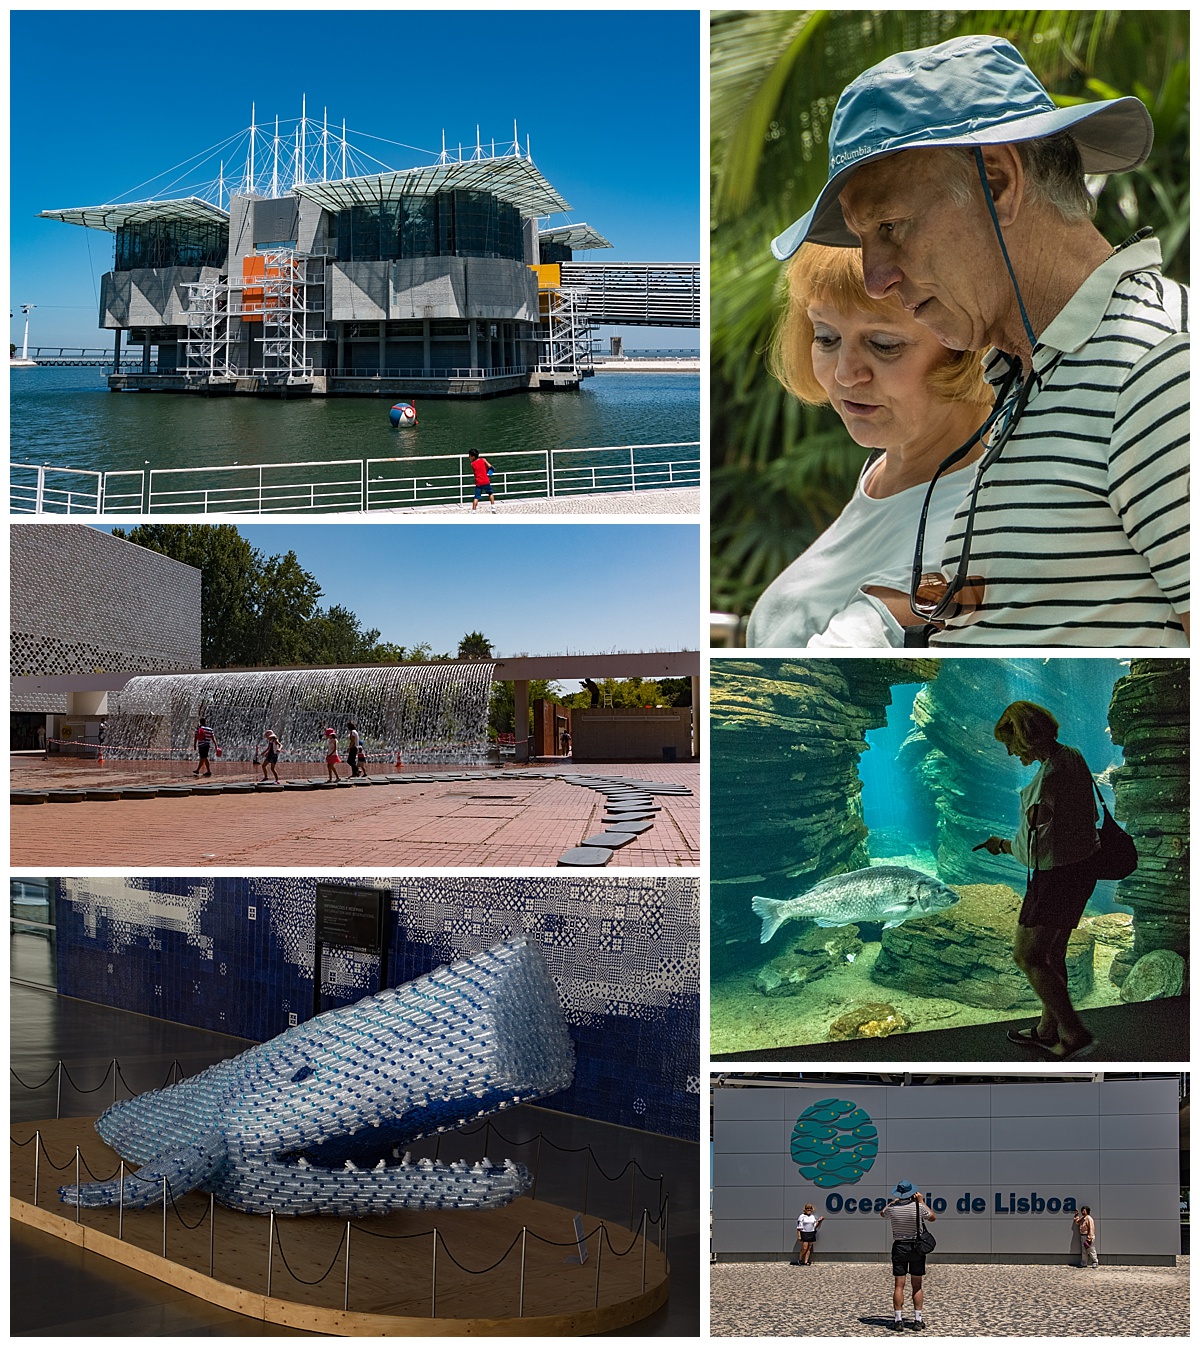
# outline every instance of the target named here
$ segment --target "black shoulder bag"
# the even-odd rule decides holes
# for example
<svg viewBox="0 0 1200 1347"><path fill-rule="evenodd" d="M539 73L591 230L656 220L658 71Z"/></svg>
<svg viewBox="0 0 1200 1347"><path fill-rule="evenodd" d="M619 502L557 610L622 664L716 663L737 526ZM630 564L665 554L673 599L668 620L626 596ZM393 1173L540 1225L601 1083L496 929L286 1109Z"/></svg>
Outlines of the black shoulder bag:
<svg viewBox="0 0 1200 1347"><path fill-rule="evenodd" d="M922 1254L927 1255L936 1249L936 1239L924 1223L921 1216L921 1204L918 1200L916 1204L916 1212L918 1232L915 1242L916 1247Z"/></svg>
<svg viewBox="0 0 1200 1347"><path fill-rule="evenodd" d="M1099 830L1099 848L1093 859L1096 877L1105 880L1121 880L1133 873L1138 864L1138 853L1132 838L1118 825L1109 812L1097 785L1093 779L1093 786L1102 811L1102 821Z"/></svg>

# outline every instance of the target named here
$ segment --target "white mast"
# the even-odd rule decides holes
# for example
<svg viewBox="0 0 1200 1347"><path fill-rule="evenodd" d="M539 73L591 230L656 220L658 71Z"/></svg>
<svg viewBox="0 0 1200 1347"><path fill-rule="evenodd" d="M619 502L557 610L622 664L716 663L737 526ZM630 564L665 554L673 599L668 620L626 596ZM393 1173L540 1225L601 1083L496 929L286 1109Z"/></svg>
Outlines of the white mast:
<svg viewBox="0 0 1200 1347"><path fill-rule="evenodd" d="M277 198L279 194L278 189L279 141L278 114L275 118L275 131L273 141L272 194L272 198Z"/></svg>
<svg viewBox="0 0 1200 1347"><path fill-rule="evenodd" d="M322 148L322 181L328 181L328 147L327 106L323 113Z"/></svg>
<svg viewBox="0 0 1200 1347"><path fill-rule="evenodd" d="M346 178L346 157L347 153L346 140L346 122L343 118L342 139L342 159L341 176L343 180Z"/></svg>
<svg viewBox="0 0 1200 1347"><path fill-rule="evenodd" d="M294 185L302 185L306 179L306 167L305 162L306 146L305 139L306 117L306 94L302 94L302 115L298 132L298 156L297 175L294 179Z"/></svg>
<svg viewBox="0 0 1200 1347"><path fill-rule="evenodd" d="M246 186L247 194L254 194L255 167L255 145L256 137L255 114L255 105L252 101L252 110L249 153L247 171L247 181Z"/></svg>

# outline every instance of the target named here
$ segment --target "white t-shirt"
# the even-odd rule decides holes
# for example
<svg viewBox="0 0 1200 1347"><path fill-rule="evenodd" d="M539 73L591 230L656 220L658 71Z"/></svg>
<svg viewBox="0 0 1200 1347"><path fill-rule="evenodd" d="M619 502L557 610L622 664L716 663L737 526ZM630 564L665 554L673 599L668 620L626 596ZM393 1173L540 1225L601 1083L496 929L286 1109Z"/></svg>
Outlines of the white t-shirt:
<svg viewBox="0 0 1200 1347"><path fill-rule="evenodd" d="M818 1217L814 1214L803 1214L798 1217L797 1226L799 1232L808 1233L816 1232L818 1222Z"/></svg>
<svg viewBox="0 0 1200 1347"><path fill-rule="evenodd" d="M851 500L833 524L767 588L752 610L746 643L751 647L790 648L902 647L904 630L881 601L862 592L864 586L885 587L907 593L910 584L913 553L927 482L878 500L867 495L863 486L870 464L860 476ZM946 537L973 477L972 471L958 469L943 477L935 488L927 520L924 550L926 570L936 571L940 565Z"/></svg>

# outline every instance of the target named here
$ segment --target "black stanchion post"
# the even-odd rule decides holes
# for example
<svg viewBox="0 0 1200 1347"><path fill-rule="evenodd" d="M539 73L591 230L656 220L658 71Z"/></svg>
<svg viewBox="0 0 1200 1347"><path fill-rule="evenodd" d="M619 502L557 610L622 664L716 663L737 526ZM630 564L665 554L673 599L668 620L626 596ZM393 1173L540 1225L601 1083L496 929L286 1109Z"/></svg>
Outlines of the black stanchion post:
<svg viewBox="0 0 1200 1347"><path fill-rule="evenodd" d="M40 1128L35 1133L35 1155L34 1178L33 1204L36 1208L38 1202L39 1165L40 1155Z"/></svg>
<svg viewBox="0 0 1200 1347"><path fill-rule="evenodd" d="M598 1308L599 1302L601 1262L603 1249L606 1236L606 1229L602 1221L598 1229L596 1263L595 1294L594 1307Z"/></svg>
<svg viewBox="0 0 1200 1347"><path fill-rule="evenodd" d="M350 1253L351 1221L348 1219L346 1227L346 1256L344 1290L344 1312L348 1312L348 1299L350 1275Z"/></svg>
<svg viewBox="0 0 1200 1347"><path fill-rule="evenodd" d="M274 1239L274 1226L275 1214L272 1209L270 1214L269 1227L269 1237L268 1260L266 1294L267 1298L271 1297L273 1249Z"/></svg>
<svg viewBox="0 0 1200 1347"><path fill-rule="evenodd" d="M78 1144L75 1149L75 1171L76 1203L76 1222L80 1222L80 1205L81 1201L80 1186L80 1149Z"/></svg>
<svg viewBox="0 0 1200 1347"><path fill-rule="evenodd" d="M522 1233L519 1296L519 1317L523 1317L524 1311L524 1300L526 1257L527 1227L523 1226Z"/></svg>

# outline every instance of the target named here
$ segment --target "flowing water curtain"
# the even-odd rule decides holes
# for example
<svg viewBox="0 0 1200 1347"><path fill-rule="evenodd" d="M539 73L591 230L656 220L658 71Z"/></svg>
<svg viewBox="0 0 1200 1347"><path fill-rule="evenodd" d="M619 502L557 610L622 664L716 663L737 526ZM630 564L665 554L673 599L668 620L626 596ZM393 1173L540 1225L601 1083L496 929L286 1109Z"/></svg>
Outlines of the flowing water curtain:
<svg viewBox="0 0 1200 1347"><path fill-rule="evenodd" d="M839 93L855 76L895 51L918 48L969 33L991 33L1013 41L1054 97L1064 103L1133 94L1145 100L1155 124L1155 148L1143 169L1091 184L1099 191L1097 226L1113 243L1149 223L1162 241L1168 275L1188 281L1188 15L1186 11L945 11L737 11L714 14L711 37L712 222L711 248L712 410L712 595L714 608L745 613L768 582L828 525L848 500L864 457L831 409L800 408L766 371L763 357L775 325L783 267L769 256L769 240L809 208L827 178L827 131Z"/></svg>
<svg viewBox="0 0 1200 1347"><path fill-rule="evenodd" d="M202 717L211 725L227 759L250 759L269 728L275 731L283 745L285 759L320 761L325 755L325 727L334 727L345 750L347 720L354 718L370 759L381 761L400 753L407 763L484 761L487 751L487 717L494 665L488 662L471 662L343 669L230 672L143 676L132 679L115 699L117 710L109 717L107 739L113 757L169 757L182 760L192 755L195 727Z"/></svg>

